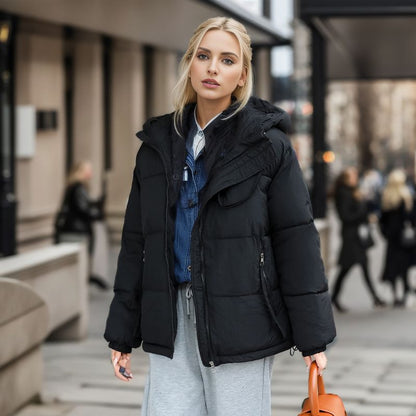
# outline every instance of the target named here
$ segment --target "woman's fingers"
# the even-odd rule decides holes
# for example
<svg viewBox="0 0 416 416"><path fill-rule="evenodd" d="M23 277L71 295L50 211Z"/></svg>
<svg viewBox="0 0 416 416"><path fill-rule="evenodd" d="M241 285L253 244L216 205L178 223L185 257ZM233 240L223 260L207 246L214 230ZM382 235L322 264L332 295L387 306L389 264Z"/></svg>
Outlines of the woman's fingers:
<svg viewBox="0 0 416 416"><path fill-rule="evenodd" d="M310 365L311 365L312 361L316 361L316 363L318 367L318 371L319 375L322 375L324 369L326 368L327 364L327 360L326 356L324 352L322 352L309 356L303 357L308 369L309 369Z"/></svg>
<svg viewBox="0 0 416 416"><path fill-rule="evenodd" d="M304 360L309 371L309 368L312 362L312 360L310 356L306 356L302 358L304 359Z"/></svg>
<svg viewBox="0 0 416 416"><path fill-rule="evenodd" d="M318 367L318 371L319 375L321 375L323 374L323 370L326 368L327 364L327 360L326 356L324 352L320 352L322 353L318 353L313 356L314 357Z"/></svg>
<svg viewBox="0 0 416 416"><path fill-rule="evenodd" d="M132 376L130 365L130 354L122 354L122 355L119 362L120 366L124 368L126 370L122 370L122 371L127 378L132 378L133 374Z"/></svg>
<svg viewBox="0 0 416 416"><path fill-rule="evenodd" d="M124 354L115 350L111 350L111 359L114 370L114 373L117 378L127 383L132 377L130 369L130 354Z"/></svg>

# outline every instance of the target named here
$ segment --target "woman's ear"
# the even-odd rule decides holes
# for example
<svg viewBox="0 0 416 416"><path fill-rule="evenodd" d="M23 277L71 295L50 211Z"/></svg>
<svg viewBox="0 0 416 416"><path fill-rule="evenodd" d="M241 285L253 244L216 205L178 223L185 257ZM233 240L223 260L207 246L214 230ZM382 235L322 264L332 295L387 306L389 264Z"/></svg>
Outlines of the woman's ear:
<svg viewBox="0 0 416 416"><path fill-rule="evenodd" d="M247 68L243 67L240 79L239 80L237 85L240 87L243 87L245 84L247 77Z"/></svg>

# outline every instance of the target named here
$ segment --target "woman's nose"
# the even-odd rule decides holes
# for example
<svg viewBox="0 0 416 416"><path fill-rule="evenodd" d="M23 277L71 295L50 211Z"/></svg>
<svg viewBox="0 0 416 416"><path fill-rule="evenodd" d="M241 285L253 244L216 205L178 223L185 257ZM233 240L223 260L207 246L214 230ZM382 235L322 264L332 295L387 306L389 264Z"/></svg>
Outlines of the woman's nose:
<svg viewBox="0 0 416 416"><path fill-rule="evenodd" d="M217 66L216 59L215 61L214 59L210 61L210 64L208 68L208 72L211 74L217 74Z"/></svg>

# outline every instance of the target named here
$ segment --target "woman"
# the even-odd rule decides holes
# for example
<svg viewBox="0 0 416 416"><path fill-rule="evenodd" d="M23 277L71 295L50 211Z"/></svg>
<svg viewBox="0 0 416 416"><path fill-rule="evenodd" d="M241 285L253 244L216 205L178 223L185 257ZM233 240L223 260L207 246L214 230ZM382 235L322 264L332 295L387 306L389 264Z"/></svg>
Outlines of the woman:
<svg viewBox="0 0 416 416"><path fill-rule="evenodd" d="M337 311L344 313L348 310L340 304L339 299L340 294L344 281L350 270L356 264L360 265L363 273L365 283L372 297L375 306L382 306L385 304L377 295L369 275L367 257L366 252L371 244L369 230L367 206L358 188L358 177L357 170L353 167L348 167L338 177L335 186L335 204L338 215L342 223L342 245L339 256L338 262L340 269L335 281L332 297L332 302Z"/></svg>
<svg viewBox="0 0 416 416"><path fill-rule="evenodd" d="M70 171L68 177L63 201L55 222L55 243L70 241L87 241L89 255L92 256L94 248L94 237L92 225L93 221L101 220L103 216L103 210L104 196L96 201L92 200L89 196L88 190L90 181L92 176L92 167L90 162L86 161L82 161L75 164ZM89 281L95 284L102 289L108 289L108 284L102 277L90 274Z"/></svg>
<svg viewBox="0 0 416 416"><path fill-rule="evenodd" d="M382 276L382 280L391 284L394 301L394 306L403 306L410 289L408 278L408 270L412 263L412 258L414 254L414 244L410 241L407 245L403 235L406 225L412 227L414 226L413 210L413 199L410 191L406 184L406 178L405 174L402 170L398 169L393 171L389 174L386 186L382 194L382 213L380 221L380 228L387 241L387 247L384 270ZM397 285L399 278L403 281L403 296L400 298Z"/></svg>
<svg viewBox="0 0 416 416"><path fill-rule="evenodd" d="M126 381L130 379L130 350L141 345L150 355L150 367L142 411L142 415L270 415L270 383L273 355L295 346L301 351L308 366L315 359L321 371L326 367L325 348L336 335L319 247L319 238L313 222L309 198L295 154L284 133L288 127L286 114L264 101L251 97L252 77L250 40L244 26L232 19L219 17L206 20L196 29L181 63L180 78L176 87L176 112L149 120L137 136L144 141L137 155L132 187L126 213L114 290L115 295L110 308L105 335L111 349L115 376Z"/></svg>

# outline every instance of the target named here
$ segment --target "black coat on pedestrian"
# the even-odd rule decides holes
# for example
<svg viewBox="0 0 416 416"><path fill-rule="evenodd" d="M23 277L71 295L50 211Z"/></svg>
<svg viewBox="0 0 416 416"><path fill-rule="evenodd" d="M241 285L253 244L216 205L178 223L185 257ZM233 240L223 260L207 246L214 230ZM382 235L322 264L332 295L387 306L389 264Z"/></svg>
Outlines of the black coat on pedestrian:
<svg viewBox="0 0 416 416"><path fill-rule="evenodd" d="M192 283L196 314L196 328L200 355L204 366L255 360L286 350L295 345L306 355L322 351L336 336L327 283L320 254L319 236L314 225L309 198L295 154L285 134L287 120L284 112L261 100L252 98L244 109L226 121L223 116L231 115L233 105L205 129L207 182L200 194L200 210L192 231L191 246ZM137 155L132 187L126 213L114 290L115 294L110 308L105 334L111 348L125 353L142 344L145 351L172 357L177 327L176 303L177 291L174 274L174 252L175 208L180 188L186 152L184 139L176 133L171 114L151 119L137 135L144 141ZM185 107L184 120L193 112L194 104ZM186 138L186 124L182 128Z"/></svg>
<svg viewBox="0 0 416 416"><path fill-rule="evenodd" d="M87 189L83 183L79 182L74 182L66 188L62 204L55 220L55 241L60 242L60 235L64 233L70 233L84 235L88 237L92 241L92 223L97 220L102 219L102 210L103 198L97 201L94 201L90 199ZM92 243L91 241L89 250L92 251Z"/></svg>
<svg viewBox="0 0 416 416"><path fill-rule="evenodd" d="M356 264L361 264L365 265L367 262L366 249L361 242L358 229L361 224L367 224L368 210L365 202L356 198L354 195L356 188L342 184L340 184L335 191L335 204L337 212L342 224L342 244L338 259L338 263L341 267L346 269Z"/></svg>
<svg viewBox="0 0 416 416"><path fill-rule="evenodd" d="M411 212L406 211L404 201L396 209L386 210L382 210L381 218L379 222L381 231L387 242L387 248L385 258L385 263L382 278L383 281L394 282L398 276L405 276L409 268L412 264L415 248L407 248L402 246L401 238L404 227L405 221L409 221L414 224Z"/></svg>

